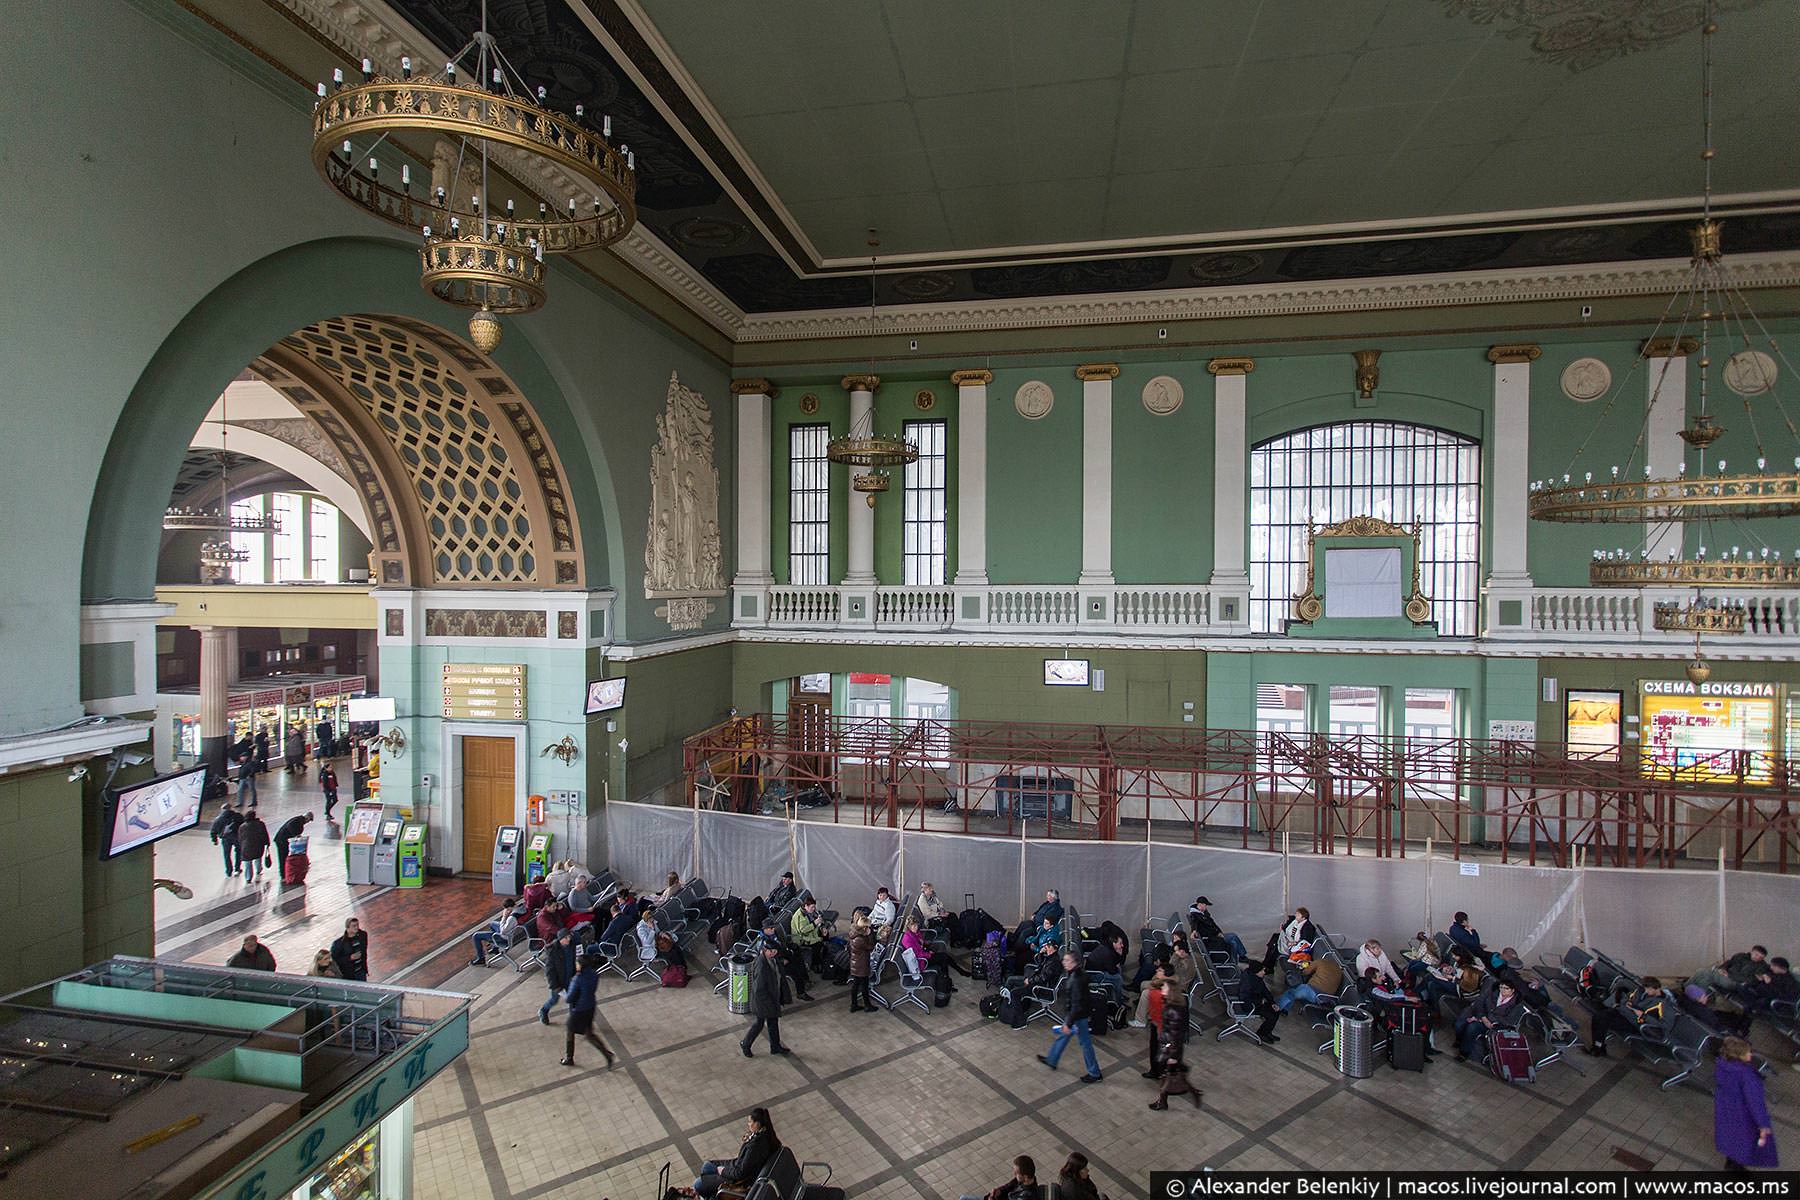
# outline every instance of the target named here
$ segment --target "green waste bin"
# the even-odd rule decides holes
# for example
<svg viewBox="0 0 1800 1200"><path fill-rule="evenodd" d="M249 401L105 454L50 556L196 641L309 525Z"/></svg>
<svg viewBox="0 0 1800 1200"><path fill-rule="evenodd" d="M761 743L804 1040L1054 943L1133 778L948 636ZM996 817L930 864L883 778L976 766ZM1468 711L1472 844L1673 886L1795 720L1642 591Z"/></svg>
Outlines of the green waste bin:
<svg viewBox="0 0 1800 1200"><path fill-rule="evenodd" d="M753 960L743 956L733 956L727 960L729 1011L735 1015L747 1015L750 1011L750 972Z"/></svg>

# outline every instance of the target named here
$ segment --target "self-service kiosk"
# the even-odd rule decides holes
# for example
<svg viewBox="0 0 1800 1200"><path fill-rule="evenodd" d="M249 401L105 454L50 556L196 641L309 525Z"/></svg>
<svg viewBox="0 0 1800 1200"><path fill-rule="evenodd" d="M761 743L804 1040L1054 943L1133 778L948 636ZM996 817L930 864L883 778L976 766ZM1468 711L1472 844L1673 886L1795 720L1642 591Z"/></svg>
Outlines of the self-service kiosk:
<svg viewBox="0 0 1800 1200"><path fill-rule="evenodd" d="M521 827L508 825L497 828L492 863L492 894L504 896L518 896L522 893L523 831Z"/></svg>
<svg viewBox="0 0 1800 1200"><path fill-rule="evenodd" d="M378 835L385 813L383 806L378 803L356 803L345 818L344 831L347 883L354 885L366 885L374 882L374 855Z"/></svg>
<svg viewBox="0 0 1800 1200"><path fill-rule="evenodd" d="M372 852L371 882L381 886L394 887L398 882L398 842L402 826L401 820L396 817L387 817L380 822Z"/></svg>
<svg viewBox="0 0 1800 1200"><path fill-rule="evenodd" d="M427 827L424 823L407 822L403 824L397 844L397 857L398 861L397 886L401 888L422 888L425 879L427 856Z"/></svg>
<svg viewBox="0 0 1800 1200"><path fill-rule="evenodd" d="M550 871L550 849L552 841L552 834L545 832L538 832L530 836L525 854L524 879L527 884L545 879Z"/></svg>

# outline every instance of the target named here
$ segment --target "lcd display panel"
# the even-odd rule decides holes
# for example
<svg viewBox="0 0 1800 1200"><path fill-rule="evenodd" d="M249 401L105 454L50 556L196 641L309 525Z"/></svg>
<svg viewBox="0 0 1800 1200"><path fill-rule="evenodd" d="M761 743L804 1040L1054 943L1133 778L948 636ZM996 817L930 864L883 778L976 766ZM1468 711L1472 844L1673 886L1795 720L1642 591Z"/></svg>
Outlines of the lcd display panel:
<svg viewBox="0 0 1800 1200"><path fill-rule="evenodd" d="M100 857L105 861L198 825L206 775L204 766L108 791Z"/></svg>
<svg viewBox="0 0 1800 1200"><path fill-rule="evenodd" d="M1607 690L1571 690L1564 693L1565 709L1564 738L1569 756L1576 759L1613 762L1618 760L1621 746L1623 697L1622 692Z"/></svg>
<svg viewBox="0 0 1800 1200"><path fill-rule="evenodd" d="M589 715L621 708L624 701L626 681L624 677L591 681L587 686L585 713Z"/></svg>
<svg viewBox="0 0 1800 1200"><path fill-rule="evenodd" d="M1045 659L1043 683L1047 686L1089 686L1090 682L1089 660Z"/></svg>

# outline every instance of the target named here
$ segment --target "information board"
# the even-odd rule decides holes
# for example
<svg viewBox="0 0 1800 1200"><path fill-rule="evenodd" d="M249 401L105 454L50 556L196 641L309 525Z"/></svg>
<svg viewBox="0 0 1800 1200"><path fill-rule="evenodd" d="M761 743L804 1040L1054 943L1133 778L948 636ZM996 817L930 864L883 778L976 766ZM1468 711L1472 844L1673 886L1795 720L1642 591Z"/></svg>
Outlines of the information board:
<svg viewBox="0 0 1800 1200"><path fill-rule="evenodd" d="M443 717L452 720L478 720L521 721L526 719L526 669L523 664L449 663L442 667Z"/></svg>
<svg viewBox="0 0 1800 1200"><path fill-rule="evenodd" d="M1679 777L1699 782L1735 782L1741 769L1746 783L1766 783L1770 781L1772 760L1777 748L1780 689L1773 683L1710 682L1698 685L1680 680L1645 680L1640 685L1640 714L1643 733L1642 772L1653 777Z"/></svg>
<svg viewBox="0 0 1800 1200"><path fill-rule="evenodd" d="M1622 692L1608 690L1571 690L1565 691L1565 740L1570 758L1598 761L1617 761L1620 753L1622 725Z"/></svg>

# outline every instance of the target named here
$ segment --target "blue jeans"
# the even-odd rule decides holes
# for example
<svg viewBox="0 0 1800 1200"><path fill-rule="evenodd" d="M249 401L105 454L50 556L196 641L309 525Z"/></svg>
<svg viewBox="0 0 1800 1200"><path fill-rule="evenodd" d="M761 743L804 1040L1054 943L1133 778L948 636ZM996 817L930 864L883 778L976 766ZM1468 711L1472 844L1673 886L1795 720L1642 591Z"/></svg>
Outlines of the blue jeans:
<svg viewBox="0 0 1800 1200"><path fill-rule="evenodd" d="M1237 960L1246 960L1249 956L1244 944L1238 935L1234 933L1225 933L1222 939L1233 952Z"/></svg>
<svg viewBox="0 0 1800 1200"><path fill-rule="evenodd" d="M551 1010L563 993L563 989L551 988L548 997L540 1009L540 1017L547 1019Z"/></svg>
<svg viewBox="0 0 1800 1200"><path fill-rule="evenodd" d="M472 934L473 950L477 960L483 959L488 948L496 943L498 936L498 925L491 922L487 929Z"/></svg>
<svg viewBox="0 0 1800 1200"><path fill-rule="evenodd" d="M1311 984L1302 983L1289 988L1276 1003L1277 1008L1285 1013L1296 1001L1310 1003L1320 1000L1320 995Z"/></svg>
<svg viewBox="0 0 1800 1200"><path fill-rule="evenodd" d="M1048 1063L1054 1070L1071 1037L1078 1037L1088 1074L1098 1077L1101 1073L1091 1036L1089 1020L1084 1017L1061 1026L1062 1032L1057 1034L1046 1057Z"/></svg>
<svg viewBox="0 0 1800 1200"><path fill-rule="evenodd" d="M699 1196L708 1197L716 1195L722 1182L717 1170L717 1164L708 1159L701 1164L700 1173L692 1186Z"/></svg>
<svg viewBox="0 0 1800 1200"><path fill-rule="evenodd" d="M1122 1003L1124 998L1124 987L1122 974L1118 972L1101 972L1101 979L1107 985L1111 999L1115 1003Z"/></svg>

